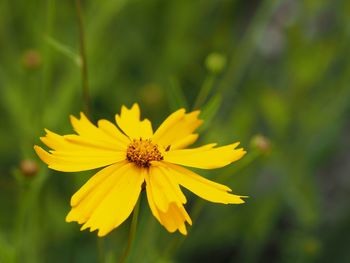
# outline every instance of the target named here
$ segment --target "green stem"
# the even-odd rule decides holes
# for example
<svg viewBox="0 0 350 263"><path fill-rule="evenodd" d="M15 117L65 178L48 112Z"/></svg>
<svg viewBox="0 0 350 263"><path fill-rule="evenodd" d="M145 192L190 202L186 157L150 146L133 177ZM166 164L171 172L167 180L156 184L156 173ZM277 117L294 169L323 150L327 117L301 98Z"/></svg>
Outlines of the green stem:
<svg viewBox="0 0 350 263"><path fill-rule="evenodd" d="M81 64L82 84L83 98L85 111L87 115L89 115L90 105L90 98L88 86L88 69L87 65L86 48L85 41L84 26L82 12L81 2L80 0L76 0L76 8L79 27L80 52L81 60Z"/></svg>
<svg viewBox="0 0 350 263"><path fill-rule="evenodd" d="M195 109L199 109L201 107L208 97L214 85L215 77L215 75L213 74L209 74L206 78L199 92L193 107L194 111Z"/></svg>
<svg viewBox="0 0 350 263"><path fill-rule="evenodd" d="M33 231L33 229L39 229L39 227L36 220L32 220L34 215L33 211L37 211L39 202L38 201L41 191L49 175L46 169L36 175L29 183L22 179L18 184L20 194L18 202L18 209L15 221L15 245L16 249L15 262L20 262L20 258L29 258L33 257L33 255L37 256L39 252L38 248L40 245L38 242L38 232ZM28 240L32 242L30 247L25 245ZM28 232L28 228L32 230ZM23 176L21 173L19 176Z"/></svg>
<svg viewBox="0 0 350 263"><path fill-rule="evenodd" d="M218 92L222 94L228 102L231 98L229 93L232 94L232 90L235 89L240 82L246 71L250 63L254 56L256 48L258 44L261 40L270 19L276 9L284 0L266 0L262 2L244 36L240 42L234 53L231 57L232 58L224 75L218 86Z"/></svg>
<svg viewBox="0 0 350 263"><path fill-rule="evenodd" d="M105 262L104 247L104 239L101 237L97 237L97 242L98 258L98 262L103 263Z"/></svg>
<svg viewBox="0 0 350 263"><path fill-rule="evenodd" d="M134 209L131 223L129 233L127 246L124 252L119 261L119 263L123 263L127 261L126 260L131 250L132 245L135 237L136 230L138 219L139 209L140 203L140 199L141 199L140 197L136 204Z"/></svg>

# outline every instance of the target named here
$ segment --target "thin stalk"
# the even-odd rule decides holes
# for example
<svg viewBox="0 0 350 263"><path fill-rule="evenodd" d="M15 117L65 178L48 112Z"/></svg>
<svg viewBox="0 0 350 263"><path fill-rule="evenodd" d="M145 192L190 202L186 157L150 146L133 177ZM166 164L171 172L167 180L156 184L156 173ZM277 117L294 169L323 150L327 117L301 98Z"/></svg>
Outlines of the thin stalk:
<svg viewBox="0 0 350 263"><path fill-rule="evenodd" d="M199 109L207 99L214 85L215 77L215 75L213 74L209 74L205 79L201 88L195 101L193 108L195 111L195 109Z"/></svg>
<svg viewBox="0 0 350 263"><path fill-rule="evenodd" d="M29 182L25 182L27 178L22 178L18 183L20 193L18 203L18 209L17 214L15 220L15 229L14 233L15 237L15 246L16 250L15 259L16 262L20 262L20 258L26 258L31 257L27 254L32 253L37 256L39 246L37 237L33 236L33 226L38 222L31 217L36 214L32 211L37 211L38 207L38 199L40 195L42 189L49 175L46 169L41 172L37 174L35 178ZM32 242L30 248L30 249L24 243L29 240ZM22 174L18 174L19 178L23 176ZM28 225L32 231L28 231Z"/></svg>
<svg viewBox="0 0 350 263"><path fill-rule="evenodd" d="M104 239L101 237L97 237L97 242L98 258L98 262L103 263L105 262L104 245Z"/></svg>
<svg viewBox="0 0 350 263"><path fill-rule="evenodd" d="M88 116L90 109L90 98L88 84L88 69L87 65L86 48L85 41L84 26L82 12L81 2L80 0L76 0L76 8L79 27L79 35L80 47L81 65L82 83L82 87L84 106L85 111Z"/></svg>
<svg viewBox="0 0 350 263"><path fill-rule="evenodd" d="M217 92L221 93L224 97L226 101L230 101L232 98L232 90L235 90L240 83L250 63L254 57L255 51L259 43L262 39L263 35L270 20L275 11L280 5L284 0L266 0L262 2L245 34L240 43L233 54L232 53L230 64L229 62L228 67L218 86Z"/></svg>
<svg viewBox="0 0 350 263"><path fill-rule="evenodd" d="M127 246L124 252L119 261L119 263L123 263L127 261L126 260L131 250L132 245L134 240L137 226L139 210L140 202L140 197L136 204L134 209L131 223L129 233Z"/></svg>

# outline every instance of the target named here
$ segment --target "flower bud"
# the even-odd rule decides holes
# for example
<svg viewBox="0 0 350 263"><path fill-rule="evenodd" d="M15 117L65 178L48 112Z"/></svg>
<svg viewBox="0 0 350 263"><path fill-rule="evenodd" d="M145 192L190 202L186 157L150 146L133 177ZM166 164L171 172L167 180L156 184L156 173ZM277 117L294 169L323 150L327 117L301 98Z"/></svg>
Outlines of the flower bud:
<svg viewBox="0 0 350 263"><path fill-rule="evenodd" d="M31 49L29 50L27 50L23 55L22 61L23 65L26 69L33 70L39 68L42 64L42 59L41 55L37 50Z"/></svg>
<svg viewBox="0 0 350 263"><path fill-rule="evenodd" d="M260 134L258 134L252 137L251 142L252 147L257 149L263 153L267 153L270 152L271 148L271 143L269 139L264 136Z"/></svg>
<svg viewBox="0 0 350 263"><path fill-rule="evenodd" d="M28 159L24 159L26 160L22 160L20 164L20 170L22 174L26 177L33 177L38 173L39 169L37 163L32 160Z"/></svg>
<svg viewBox="0 0 350 263"><path fill-rule="evenodd" d="M226 57L222 54L215 52L213 52L208 55L206 59L205 64L207 68L211 73L216 74L220 73L224 68L226 65Z"/></svg>

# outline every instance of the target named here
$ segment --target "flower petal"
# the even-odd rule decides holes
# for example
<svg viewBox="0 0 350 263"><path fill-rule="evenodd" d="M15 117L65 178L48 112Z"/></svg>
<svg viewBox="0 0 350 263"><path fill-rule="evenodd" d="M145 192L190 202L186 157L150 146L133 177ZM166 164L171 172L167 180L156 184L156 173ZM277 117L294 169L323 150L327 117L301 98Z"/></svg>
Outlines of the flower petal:
<svg viewBox="0 0 350 263"><path fill-rule="evenodd" d="M110 191L120 180L121 176L119 175L124 173L128 167L126 161L111 165L103 169L90 178L71 198L71 204L72 208L66 217L66 221L69 222L76 221L80 224L85 223L89 218L98 205L103 199Z"/></svg>
<svg viewBox="0 0 350 263"><path fill-rule="evenodd" d="M114 173L119 169L127 164L127 161L123 161L118 163L117 163L104 168L98 172L87 181L72 197L70 203L72 207L74 207L78 205L89 193L102 183L110 176Z"/></svg>
<svg viewBox="0 0 350 263"><path fill-rule="evenodd" d="M97 127L88 120L86 116L82 113L80 113L80 119L75 118L74 116L70 116L71 122L74 129L81 137L101 145L108 145L117 149L123 149L131 142L128 138L117 129L115 125L111 123L106 120L99 120L99 127Z"/></svg>
<svg viewBox="0 0 350 263"><path fill-rule="evenodd" d="M98 229L98 236L104 236L117 227L127 219L133 210L141 191L141 186L144 181L144 178L141 172L141 169L130 163L128 163L111 175L112 179L106 179L100 186L95 189L93 189L89 195L96 194L95 202L103 193L103 197L99 201L95 203L90 199L84 200L71 210L78 209L85 202L94 204L94 206L90 204L91 214L88 213L88 218L81 230L88 228L92 231ZM67 215L67 221L72 220L72 215Z"/></svg>
<svg viewBox="0 0 350 263"><path fill-rule="evenodd" d="M167 212L165 212L159 211L159 215L161 224L171 233L176 231L177 229L182 235L187 235L187 232L185 222L188 222L191 226L192 222L189 216L183 206L179 206L173 203L171 203Z"/></svg>
<svg viewBox="0 0 350 263"><path fill-rule="evenodd" d="M213 149L213 144L206 145L201 147L190 149L184 149L169 151L164 155L164 160L168 162L182 165L187 166L205 169L212 169L222 167L227 165L235 161L240 159L246 152L242 148L238 149L235 149L239 143L235 143L230 145L214 148Z"/></svg>
<svg viewBox="0 0 350 263"><path fill-rule="evenodd" d="M154 174L149 171L145 174L146 186L146 190L148 202L152 213L156 218L169 232L173 232L178 230L184 235L188 234L187 233L185 222L188 222L191 226L192 222L191 219L181 203L181 200L174 198L174 201L170 201L167 199L168 203L166 204L167 210L163 211L156 205L161 202L157 199L162 198L167 198L158 195L157 190L154 192L155 188L151 181ZM163 202L167 202L164 199Z"/></svg>
<svg viewBox="0 0 350 263"><path fill-rule="evenodd" d="M62 136L54 133L46 129L46 136L41 138L42 142L54 150L47 152L38 146L34 146L34 148L39 157L52 169L60 171L73 172L93 169L109 165L126 159L126 150L127 146L126 141L118 140L117 137L114 138L93 125L83 116L81 120L77 120L72 117L73 121L78 128L76 130L82 135L71 134ZM85 132L78 130L84 126L88 126L87 127ZM85 123L80 126L79 123ZM128 141L128 138L123 135Z"/></svg>
<svg viewBox="0 0 350 263"><path fill-rule="evenodd" d="M178 149L183 148L193 143L197 139L197 135L192 134L195 129L202 124L202 120L198 120L199 111L190 112L186 114L184 109L180 109L169 116L160 126L156 131L153 137L154 141L159 144L166 148L170 145L170 149Z"/></svg>
<svg viewBox="0 0 350 263"><path fill-rule="evenodd" d="M73 172L89 170L97 168L106 166L120 161L125 160L125 152L111 151L102 151L96 150L95 152L87 151L86 152L80 151L65 152L61 151L51 151L51 153L47 152L39 146L35 145L34 149L41 160L47 164L49 168L59 171L68 172Z"/></svg>
<svg viewBox="0 0 350 263"><path fill-rule="evenodd" d="M131 108L132 109L129 109L124 106L122 106L120 115L117 114L115 118L116 118L116 122L118 125L123 131L130 139L137 139L141 138L148 139L152 137L153 133L151 122L147 119L140 121L140 110L139 106L136 102Z"/></svg>
<svg viewBox="0 0 350 263"><path fill-rule="evenodd" d="M170 146L169 150L181 149L185 148L190 145L192 144L198 139L199 135L197 134L191 134L181 139L180 139L175 142Z"/></svg>
<svg viewBox="0 0 350 263"><path fill-rule="evenodd" d="M152 188L152 191L155 203L158 209L165 212L170 208L168 208L169 204L173 202L180 206L184 203L186 203L186 199L178 185L172 178L171 174L168 174L166 169L162 167L152 165L149 169L149 183Z"/></svg>
<svg viewBox="0 0 350 263"><path fill-rule="evenodd" d="M130 143L130 139L122 133L120 131L116 126L116 125L111 122L103 119L98 121L98 125L99 129L103 130L104 132L114 138L118 139L118 141L122 141L124 144L128 144Z"/></svg>
<svg viewBox="0 0 350 263"><path fill-rule="evenodd" d="M241 199L246 196L238 196L227 192L231 192L230 188L226 186L209 180L187 169L180 166L168 163L167 165L170 173L172 173L178 183L184 187L191 191L200 197L211 202L227 204L240 204L245 202Z"/></svg>

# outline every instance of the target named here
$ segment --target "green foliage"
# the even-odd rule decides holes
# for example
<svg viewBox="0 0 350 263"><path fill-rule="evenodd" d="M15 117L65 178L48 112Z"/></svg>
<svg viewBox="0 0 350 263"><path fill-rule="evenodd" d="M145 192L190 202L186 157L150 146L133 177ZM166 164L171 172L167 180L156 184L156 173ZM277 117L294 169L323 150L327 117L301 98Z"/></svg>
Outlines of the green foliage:
<svg viewBox="0 0 350 263"><path fill-rule="evenodd" d="M128 262L348 262L350 257L349 244L350 211L347 201L350 197L349 162L350 59L349 55L350 33L350 3L345 0L270 0L248 1L220 0L214 1L111 0L107 1L83 1L83 6L91 102L91 118L95 121L100 118L112 119L123 104L130 106L134 102L140 102L145 116L158 124L172 111L184 106L189 110L200 108L204 121L200 143L218 142L224 144L239 140L248 153L241 161L219 170L197 172L232 187L235 193L249 196L245 205L236 206L215 205L204 202L186 191L190 201L187 208L194 221L187 237L167 233L151 215L144 195L141 200L139 221ZM97 262L98 258L108 262L116 262L126 245L130 219L97 245L95 233L80 232L78 225L65 223L70 197L93 173L67 174L47 170L34 154L33 147L47 128L61 134L70 133L69 114L78 115L83 108L81 85L78 26L74 1L20 1L1 0L0 6L0 262ZM19 164L24 160L33 160L41 167L36 175L26 178ZM259 144L265 138L269 144Z"/></svg>

